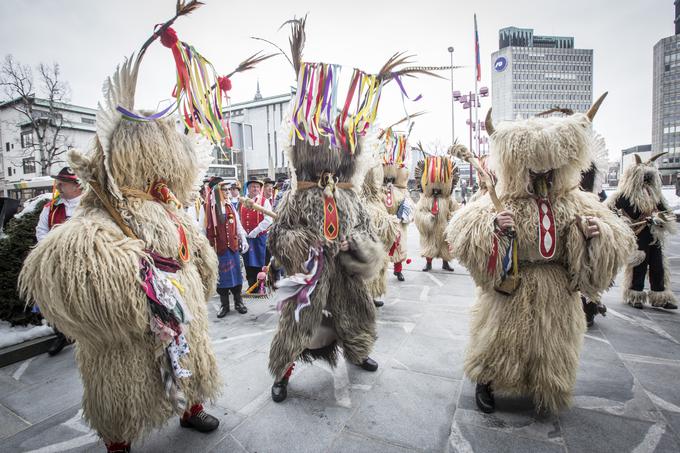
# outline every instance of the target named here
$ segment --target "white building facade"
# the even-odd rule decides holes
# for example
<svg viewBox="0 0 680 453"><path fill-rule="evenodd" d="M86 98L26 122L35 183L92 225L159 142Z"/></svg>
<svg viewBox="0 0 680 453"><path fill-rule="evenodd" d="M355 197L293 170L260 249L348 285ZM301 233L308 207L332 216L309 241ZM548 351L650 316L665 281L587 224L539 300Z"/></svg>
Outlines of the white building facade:
<svg viewBox="0 0 680 453"><path fill-rule="evenodd" d="M493 53L491 58L492 76L492 98L493 116L495 121L514 120L519 117L527 118L555 107L566 108L578 112L586 112L592 103L593 49L575 49L573 37L545 36L534 35L533 30L507 26L499 31L499 50Z"/></svg>
<svg viewBox="0 0 680 453"><path fill-rule="evenodd" d="M19 100L13 100L0 104L0 196L24 200L52 190L52 178L41 174L40 159L35 132L32 128L31 123L21 112L17 111ZM59 104L57 112L64 119L56 142L60 151L66 151L70 148L88 150L92 144L95 133L95 109L67 104ZM66 163L66 152L55 157L49 172L55 175ZM36 98L33 105L34 114L40 114L49 110L46 101ZM51 133L46 134L51 138Z"/></svg>

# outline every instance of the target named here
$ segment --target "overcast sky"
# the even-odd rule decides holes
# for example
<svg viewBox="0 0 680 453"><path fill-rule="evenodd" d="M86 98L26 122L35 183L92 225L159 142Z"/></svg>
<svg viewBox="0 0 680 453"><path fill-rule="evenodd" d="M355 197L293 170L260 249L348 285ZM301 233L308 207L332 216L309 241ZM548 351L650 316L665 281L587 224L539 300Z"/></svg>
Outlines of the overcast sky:
<svg viewBox="0 0 680 453"><path fill-rule="evenodd" d="M207 4L192 15L178 20L175 27L180 38L194 45L222 74L230 72L242 59L260 49L273 50L263 43L248 38L254 35L272 40L287 49L288 29L276 31L284 20L308 13L306 60L338 63L375 72L393 52L406 51L417 55L417 62L428 65L449 64L448 46L455 46L455 64L468 66L455 72L454 87L462 91L474 89L473 13L477 12L482 59L482 84L491 87L490 53L498 49L498 29L508 26L533 28L538 35L575 36L575 47L594 49L594 98L607 89L610 93L594 124L607 140L611 158L617 159L621 149L651 142L653 45L673 32L674 5L672 0L477 0L420 0L413 2L374 0L315 1L257 0L246 1L206 0ZM174 0L127 0L105 1L79 0L1 0L0 5L0 57L10 53L20 62L34 66L41 62L58 62L72 90L72 103L94 108L101 95L101 83L123 57L137 50L151 33L155 24L169 19L174 13ZM425 143L451 141L450 80L420 79L406 82L409 95L423 94L422 101L406 104L409 111L427 110L428 114L417 119L412 137ZM170 51L156 43L146 55L137 92L137 106L153 108L162 100L169 98L175 75ZM258 78L264 97L287 92L294 81L293 70L283 57L262 63L255 71L233 77L232 103L252 99ZM397 85L392 84L384 92L378 119L383 125L404 116ZM467 144L466 111L456 105L456 135ZM480 115L491 105L487 97Z"/></svg>

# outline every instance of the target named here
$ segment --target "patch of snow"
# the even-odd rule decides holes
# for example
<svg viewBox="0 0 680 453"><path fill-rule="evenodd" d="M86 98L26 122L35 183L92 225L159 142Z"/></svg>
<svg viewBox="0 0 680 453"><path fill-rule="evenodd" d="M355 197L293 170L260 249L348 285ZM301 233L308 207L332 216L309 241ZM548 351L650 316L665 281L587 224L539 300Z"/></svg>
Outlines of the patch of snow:
<svg viewBox="0 0 680 453"><path fill-rule="evenodd" d="M34 211L38 203L39 203L43 200L50 200L53 194L50 193L45 193L26 201L23 208L21 212L17 213L14 217L19 218L23 216L24 214L29 213Z"/></svg>
<svg viewBox="0 0 680 453"><path fill-rule="evenodd" d="M11 327L10 323L5 321L0 321L0 348L18 344L33 339L50 335L54 333L53 329L46 325L35 326L35 325Z"/></svg>

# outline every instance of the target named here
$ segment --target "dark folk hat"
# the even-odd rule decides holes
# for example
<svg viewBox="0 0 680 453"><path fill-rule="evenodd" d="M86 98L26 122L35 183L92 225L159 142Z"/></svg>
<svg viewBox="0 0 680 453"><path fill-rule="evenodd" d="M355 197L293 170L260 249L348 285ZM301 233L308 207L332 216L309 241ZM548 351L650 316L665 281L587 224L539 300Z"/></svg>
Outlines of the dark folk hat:
<svg viewBox="0 0 680 453"><path fill-rule="evenodd" d="M247 189L251 184L255 183L260 185L260 187L263 187L264 183L263 181L254 176L252 177L250 177L248 181L245 183Z"/></svg>
<svg viewBox="0 0 680 453"><path fill-rule="evenodd" d="M69 182L77 183L79 182L78 178L70 167L66 166L61 169L57 175L52 176L54 179L62 181Z"/></svg>

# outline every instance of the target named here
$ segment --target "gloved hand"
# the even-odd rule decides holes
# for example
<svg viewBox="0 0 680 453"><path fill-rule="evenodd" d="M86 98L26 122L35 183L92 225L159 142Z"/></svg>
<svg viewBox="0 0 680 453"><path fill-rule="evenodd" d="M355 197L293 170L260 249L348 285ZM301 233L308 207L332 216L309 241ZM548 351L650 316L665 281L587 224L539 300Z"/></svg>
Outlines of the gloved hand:
<svg viewBox="0 0 680 453"><path fill-rule="evenodd" d="M248 237L244 236L241 238L240 249L240 253L243 254L247 253L249 249L249 243L247 242L247 238Z"/></svg>

